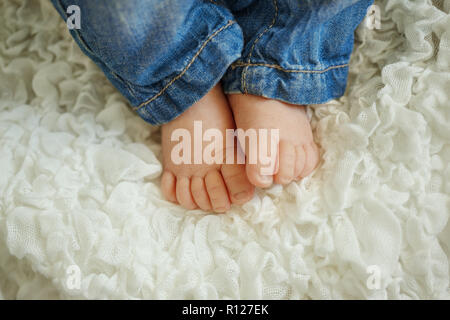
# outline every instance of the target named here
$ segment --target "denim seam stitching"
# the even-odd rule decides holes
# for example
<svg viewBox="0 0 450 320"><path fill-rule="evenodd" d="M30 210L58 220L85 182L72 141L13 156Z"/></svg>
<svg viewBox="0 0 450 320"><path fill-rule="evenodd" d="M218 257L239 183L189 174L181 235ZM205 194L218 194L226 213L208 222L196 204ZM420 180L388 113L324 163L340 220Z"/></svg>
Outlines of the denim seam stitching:
<svg viewBox="0 0 450 320"><path fill-rule="evenodd" d="M137 107L133 107L133 110L137 110L145 106L153 101L163 94L174 82L182 77L192 65L203 50L206 46L215 36L235 23L235 21L231 20L228 23L217 30L208 37L199 49L185 68L167 84L156 94L151 98L142 103L138 106Z"/></svg>
<svg viewBox="0 0 450 320"><path fill-rule="evenodd" d="M234 69L238 67L246 67L244 68L253 67L265 67L272 68L288 73L310 73L319 74L327 72L331 70L340 68L344 68L349 66L349 64L346 64L331 66L325 69L321 70L304 70L290 69L286 69L278 65L259 63L234 63L236 64L232 64L231 68Z"/></svg>
<svg viewBox="0 0 450 320"><path fill-rule="evenodd" d="M254 49L256 45L265 33L269 31L275 24L278 16L278 9L277 0L273 0L273 4L275 9L275 13L271 23L269 26L267 26L265 30L261 32L255 40L250 50L248 59L247 60L247 64L250 65L253 52ZM243 71L241 81L241 86L243 87L244 93L248 94L247 85L247 81L246 81L248 66L246 66Z"/></svg>

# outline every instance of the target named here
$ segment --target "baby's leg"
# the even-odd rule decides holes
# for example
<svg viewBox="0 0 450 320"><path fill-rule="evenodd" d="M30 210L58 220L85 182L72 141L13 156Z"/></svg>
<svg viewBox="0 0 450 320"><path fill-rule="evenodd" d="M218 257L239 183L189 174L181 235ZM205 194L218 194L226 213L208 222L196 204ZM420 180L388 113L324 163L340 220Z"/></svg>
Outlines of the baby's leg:
<svg viewBox="0 0 450 320"><path fill-rule="evenodd" d="M67 9L73 5L79 6L81 15L81 28L72 30L71 34L84 52L100 67L111 82L130 102L136 112L146 121L155 125L163 124L162 133L162 143L164 158L162 184L163 193L167 199L176 202L189 209L199 208L224 212L233 203L241 204L252 197L253 187L246 178L244 165L175 164L171 159L172 133L177 129L184 129L193 134L194 120L202 121L204 130L213 126L224 134L226 129L234 129L234 124L227 100L217 85L231 63L239 57L243 46L242 32L231 13L224 7L204 0L167 0L159 1L137 0L51 0L64 19L68 19Z"/></svg>
<svg viewBox="0 0 450 320"><path fill-rule="evenodd" d="M279 140L278 151L271 155L273 161L276 161L275 170L268 174L261 171L262 161L255 163L247 163L246 169L249 180L256 186L267 187L274 183L286 184L311 173L319 161L318 148L314 142L309 122L306 116L304 105L325 103L329 100L340 97L345 92L349 59L353 46L353 32L365 15L366 11L372 0L351 0L330 1L326 0L304 1L293 0L249 1L237 2L231 9L244 33L245 45L241 59L235 62L225 76L223 84L232 108L237 127L244 129L279 128ZM246 147L247 156L251 150L252 146Z"/></svg>

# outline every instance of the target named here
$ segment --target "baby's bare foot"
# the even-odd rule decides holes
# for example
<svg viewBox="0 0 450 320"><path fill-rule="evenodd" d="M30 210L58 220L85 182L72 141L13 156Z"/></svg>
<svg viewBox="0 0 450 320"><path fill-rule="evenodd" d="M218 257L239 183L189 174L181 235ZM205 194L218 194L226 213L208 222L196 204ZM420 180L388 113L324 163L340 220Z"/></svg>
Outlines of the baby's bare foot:
<svg viewBox="0 0 450 320"><path fill-rule="evenodd" d="M226 135L225 130L235 128L233 117L226 98L223 93L221 88L218 84L208 94L177 118L162 126L162 141L164 170L161 183L162 191L167 200L177 203L187 209L193 209L200 208L206 211L224 212L230 209L231 203L242 204L253 198L254 188L246 177L244 164L215 164L207 165L203 160L201 164L180 164L175 164L171 156L173 147L177 145L178 141L171 141L172 133L177 129L186 129L190 134L192 146L194 143L194 121L201 121L203 131L212 128L218 129L225 139ZM224 149L216 151L225 154L225 140L223 143ZM191 155L195 154L192 147ZM204 148L208 143L202 143Z"/></svg>
<svg viewBox="0 0 450 320"><path fill-rule="evenodd" d="M244 130L253 129L279 129L279 137L278 152L270 156L272 161L276 161L272 174L262 173L262 168L265 167L258 158L256 163L249 163L248 158L249 153L254 146L246 144L246 150L247 158L246 171L249 181L254 185L260 187L269 187L274 182L278 184L288 184L293 180L297 180L310 174L317 165L319 160L318 146L314 142L311 128L304 106L293 105L276 100L272 100L257 96L245 94L229 94L228 99L232 108L237 127Z"/></svg>

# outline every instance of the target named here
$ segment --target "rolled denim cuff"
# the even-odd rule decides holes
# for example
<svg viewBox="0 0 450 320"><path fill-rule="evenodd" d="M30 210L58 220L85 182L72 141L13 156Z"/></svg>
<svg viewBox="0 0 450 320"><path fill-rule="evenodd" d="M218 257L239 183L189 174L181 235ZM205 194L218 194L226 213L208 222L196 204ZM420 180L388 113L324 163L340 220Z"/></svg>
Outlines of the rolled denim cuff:
<svg viewBox="0 0 450 320"><path fill-rule="evenodd" d="M232 65L223 78L224 91L229 94L246 93L284 101L293 104L299 105L324 103L332 99L342 96L345 92L348 72L348 64L353 47L353 33L366 14L366 10L373 0L341 0L337 1L321 0L307 1L285 0L275 0L273 1L254 1L251 9L259 19L247 19L246 14L250 7L239 10L235 16L243 31L246 42L241 58Z"/></svg>
<svg viewBox="0 0 450 320"><path fill-rule="evenodd" d="M228 23L218 28L206 39L186 66L179 74L170 79L165 79L155 86L160 88L158 92L144 100L133 108L144 120L152 124L162 124L170 121L178 116L208 93L221 79L231 64L240 57L243 46L243 39L242 32L238 24L234 21L228 21Z"/></svg>
<svg viewBox="0 0 450 320"><path fill-rule="evenodd" d="M70 29L71 34L83 52L93 60L102 70L110 81L129 101L134 110L147 122L156 125L171 121L200 99L218 83L233 61L241 56L243 45L243 36L242 31L229 10L214 3L200 0L182 1L114 0L50 0L64 20L68 20L67 8L72 5L78 5L82 16L80 29ZM167 9L170 5L172 12L168 14Z"/></svg>
<svg viewBox="0 0 450 320"><path fill-rule="evenodd" d="M230 68L223 78L223 86L225 94L233 94L242 93L255 95L299 105L320 104L339 97L343 95L346 89L348 70L348 63L333 65L320 70L314 70L286 69L280 66L262 63L248 63L236 62Z"/></svg>

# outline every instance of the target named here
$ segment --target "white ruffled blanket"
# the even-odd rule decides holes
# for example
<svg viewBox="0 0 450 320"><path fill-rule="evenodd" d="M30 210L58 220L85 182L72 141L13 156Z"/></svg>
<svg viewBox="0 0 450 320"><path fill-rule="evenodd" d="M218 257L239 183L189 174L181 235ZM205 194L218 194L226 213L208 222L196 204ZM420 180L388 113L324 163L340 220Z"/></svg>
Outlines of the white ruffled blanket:
<svg viewBox="0 0 450 320"><path fill-rule="evenodd" d="M355 51L352 58L348 90L344 98L314 108L313 123L317 140L321 147L322 163L311 177L283 188L277 186L265 191L259 190L251 202L226 214L218 215L194 211L188 212L163 200L159 187L161 168L158 128L147 125L128 109L125 101L107 81L99 69L81 53L48 0L2 0L0 7L0 298L191 298L362 299L373 298L406 299L449 298L450 208L450 1L396 0L378 2L381 12L381 30L370 30L363 24L358 28Z"/></svg>

